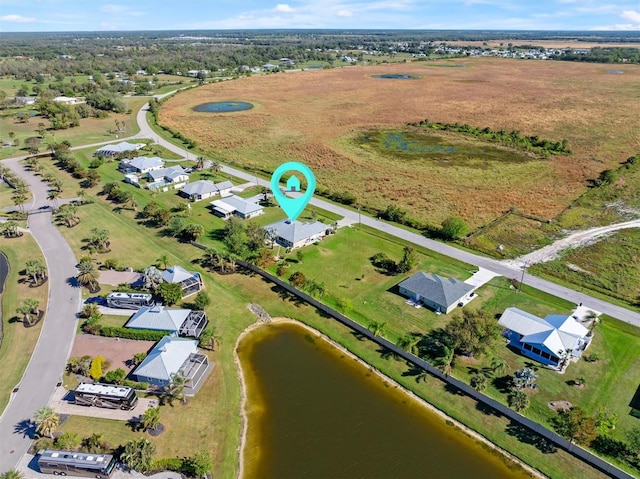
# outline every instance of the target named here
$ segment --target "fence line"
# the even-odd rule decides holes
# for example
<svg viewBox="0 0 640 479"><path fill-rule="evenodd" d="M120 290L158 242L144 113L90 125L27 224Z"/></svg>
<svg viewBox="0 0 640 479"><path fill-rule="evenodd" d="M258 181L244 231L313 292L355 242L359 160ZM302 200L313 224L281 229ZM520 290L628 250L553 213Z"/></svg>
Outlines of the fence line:
<svg viewBox="0 0 640 479"><path fill-rule="evenodd" d="M366 328L275 276L254 265L238 259L237 264L255 273L272 282L309 304L322 311L339 322L399 356L453 386L468 396L498 412L502 415L528 429L597 469L617 479L634 479L634 477L616 466L608 462L541 425L522 415L501 403L475 390L465 383L444 373L426 361L406 351L384 338L376 335Z"/></svg>

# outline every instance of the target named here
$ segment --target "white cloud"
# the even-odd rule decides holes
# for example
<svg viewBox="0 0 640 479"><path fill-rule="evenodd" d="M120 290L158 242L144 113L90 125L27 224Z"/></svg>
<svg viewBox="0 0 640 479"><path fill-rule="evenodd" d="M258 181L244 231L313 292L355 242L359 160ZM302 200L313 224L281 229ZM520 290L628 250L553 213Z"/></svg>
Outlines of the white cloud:
<svg viewBox="0 0 640 479"><path fill-rule="evenodd" d="M135 11L131 10L130 7L121 5L113 4L105 4L100 7L100 11L105 13L122 15L133 16L139 16L143 15L143 12Z"/></svg>
<svg viewBox="0 0 640 479"><path fill-rule="evenodd" d="M335 16L348 18L353 16L353 12L352 12L348 10L340 10L335 14L337 15Z"/></svg>
<svg viewBox="0 0 640 479"><path fill-rule="evenodd" d="M10 14L8 15L0 16L0 21L4 22L21 23L27 23L34 22L36 19L33 17L27 17L20 15L14 14Z"/></svg>
<svg viewBox="0 0 640 479"><path fill-rule="evenodd" d="M281 13L292 13L296 11L297 10L293 8L287 4L278 4L273 10L273 11Z"/></svg>
<svg viewBox="0 0 640 479"><path fill-rule="evenodd" d="M117 25L110 23L105 22L101 22L100 24L100 28L104 30L116 30L118 29Z"/></svg>
<svg viewBox="0 0 640 479"><path fill-rule="evenodd" d="M640 12L633 10L627 10L622 12L621 17L625 19L640 25Z"/></svg>

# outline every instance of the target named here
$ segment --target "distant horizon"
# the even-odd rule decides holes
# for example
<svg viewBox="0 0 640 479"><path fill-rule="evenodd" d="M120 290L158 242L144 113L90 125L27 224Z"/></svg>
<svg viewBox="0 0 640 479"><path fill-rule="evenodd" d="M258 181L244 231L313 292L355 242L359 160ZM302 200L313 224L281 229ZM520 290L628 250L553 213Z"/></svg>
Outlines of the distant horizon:
<svg viewBox="0 0 640 479"><path fill-rule="evenodd" d="M640 6L636 0L611 0L603 4L602 0L539 0L535 3L518 0L452 0L440 3L429 0L292 0L287 3L263 0L247 0L240 2L233 0L191 0L178 5L167 6L151 0L138 0L129 4L90 2L78 0L3 0L0 15L0 33L49 33L167 31L219 31L284 29L289 30L327 30L494 31L640 32Z"/></svg>

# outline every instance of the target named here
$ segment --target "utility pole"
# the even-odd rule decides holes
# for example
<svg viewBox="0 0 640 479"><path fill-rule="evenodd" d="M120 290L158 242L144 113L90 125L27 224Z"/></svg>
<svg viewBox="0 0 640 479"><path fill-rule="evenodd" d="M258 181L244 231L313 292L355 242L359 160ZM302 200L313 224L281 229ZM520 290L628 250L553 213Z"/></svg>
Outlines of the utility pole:
<svg viewBox="0 0 640 479"><path fill-rule="evenodd" d="M528 263L526 260L522 266L522 274L518 290L519 293L522 289L522 287Z"/></svg>
<svg viewBox="0 0 640 479"><path fill-rule="evenodd" d="M361 214L360 209L361 211L361 207L362 206L358 205L358 215L359 221L358 219L359 229L361 229Z"/></svg>

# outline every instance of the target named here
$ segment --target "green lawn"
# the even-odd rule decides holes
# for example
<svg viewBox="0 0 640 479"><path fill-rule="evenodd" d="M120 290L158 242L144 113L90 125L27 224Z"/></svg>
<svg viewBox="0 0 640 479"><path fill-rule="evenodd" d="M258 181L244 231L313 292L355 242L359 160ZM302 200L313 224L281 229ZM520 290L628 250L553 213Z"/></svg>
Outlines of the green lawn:
<svg viewBox="0 0 640 479"><path fill-rule="evenodd" d="M2 296L2 323L3 337L0 346L0 362L3 366L0 370L0 411L4 410L8 402L11 390L18 384L28 363L40 333L42 322L32 328L25 328L21 320L16 313L16 308L27 298L37 299L40 303L40 309L46 309L48 294L48 283L36 288L29 288L27 283L19 273L24 269L26 261L33 258L43 258L40 248L30 234L25 233L21 238L8 238L0 237L0 250L9 258L10 272L6 281L5 290Z"/></svg>

